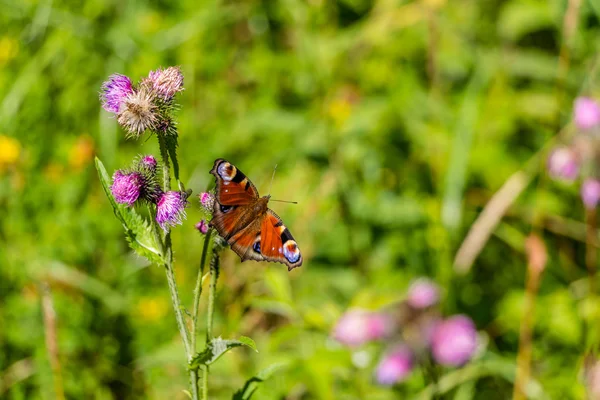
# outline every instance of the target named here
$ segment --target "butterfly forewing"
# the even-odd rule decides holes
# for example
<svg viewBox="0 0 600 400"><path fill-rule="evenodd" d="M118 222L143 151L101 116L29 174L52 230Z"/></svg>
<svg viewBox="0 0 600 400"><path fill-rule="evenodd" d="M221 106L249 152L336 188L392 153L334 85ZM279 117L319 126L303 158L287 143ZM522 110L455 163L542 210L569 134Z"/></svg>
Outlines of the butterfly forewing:
<svg viewBox="0 0 600 400"><path fill-rule="evenodd" d="M232 164L222 159L217 159L214 164L213 169L209 172L216 177L216 198L219 203L224 206L231 205L239 205L250 204L258 200L259 196L257 189L247 177Z"/></svg>

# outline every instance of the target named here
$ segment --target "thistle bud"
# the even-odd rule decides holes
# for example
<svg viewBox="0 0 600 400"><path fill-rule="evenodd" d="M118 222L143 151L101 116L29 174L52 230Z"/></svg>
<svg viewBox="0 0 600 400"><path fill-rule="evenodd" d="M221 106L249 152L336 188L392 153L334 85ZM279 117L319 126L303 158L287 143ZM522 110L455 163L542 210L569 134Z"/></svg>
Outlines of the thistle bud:
<svg viewBox="0 0 600 400"><path fill-rule="evenodd" d="M138 164L138 168L141 170L146 171L151 174L154 175L156 172L158 163L155 157L151 155L145 155L140 158Z"/></svg>
<svg viewBox="0 0 600 400"><path fill-rule="evenodd" d="M208 223L203 219L196 224L195 227L200 233L204 235L205 234L208 232Z"/></svg>
<svg viewBox="0 0 600 400"><path fill-rule="evenodd" d="M201 205L208 213L212 214L215 200L215 198L213 194L208 192L203 192L198 195L198 197Z"/></svg>

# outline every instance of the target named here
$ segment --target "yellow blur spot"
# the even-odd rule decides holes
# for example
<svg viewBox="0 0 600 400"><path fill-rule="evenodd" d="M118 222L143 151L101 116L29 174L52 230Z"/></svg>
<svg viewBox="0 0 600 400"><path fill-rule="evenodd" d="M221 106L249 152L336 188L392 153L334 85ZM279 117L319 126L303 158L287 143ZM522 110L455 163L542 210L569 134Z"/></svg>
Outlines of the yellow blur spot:
<svg viewBox="0 0 600 400"><path fill-rule="evenodd" d="M351 105L346 101L342 99L337 99L331 103L328 111L330 116L333 120L336 126L341 127L348 118L350 117L352 109Z"/></svg>
<svg viewBox="0 0 600 400"><path fill-rule="evenodd" d="M359 95L356 89L350 86L342 87L336 96L329 105L327 112L334 122L337 127L341 128L351 115L354 106L359 100Z"/></svg>
<svg viewBox="0 0 600 400"><path fill-rule="evenodd" d="M19 159L21 152L21 146L19 142L15 139L7 136L0 135L0 172L2 172L9 167L17 163Z"/></svg>
<svg viewBox="0 0 600 400"><path fill-rule="evenodd" d="M160 298L148 297L143 297L138 303L136 307L137 313L141 319L145 321L152 322L159 320L166 315L168 310L168 306L164 300Z"/></svg>
<svg viewBox="0 0 600 400"><path fill-rule="evenodd" d="M19 48L19 42L12 38L5 36L0 39L0 65L4 65L14 58L18 54Z"/></svg>
<svg viewBox="0 0 600 400"><path fill-rule="evenodd" d="M93 139L86 135L81 135L77 140L70 150L69 157L69 163L72 168L76 169L80 169L85 166L93 160L94 154L94 144Z"/></svg>
<svg viewBox="0 0 600 400"><path fill-rule="evenodd" d="M44 168L43 173L45 179L52 183L57 183L61 182L64 176L64 167L56 162L51 162Z"/></svg>

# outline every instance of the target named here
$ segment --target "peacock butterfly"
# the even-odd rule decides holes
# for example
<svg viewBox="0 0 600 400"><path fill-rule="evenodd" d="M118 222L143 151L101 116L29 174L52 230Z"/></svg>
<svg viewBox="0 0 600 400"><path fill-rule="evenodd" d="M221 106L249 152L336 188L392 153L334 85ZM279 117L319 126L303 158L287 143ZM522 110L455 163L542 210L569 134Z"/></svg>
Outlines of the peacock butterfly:
<svg viewBox="0 0 600 400"><path fill-rule="evenodd" d="M251 260L277 262L287 265L288 270L301 266L303 261L302 256L295 240L280 218L273 211L267 207L270 195L260 197L256 188L248 178L238 169L234 165L223 159L217 159L210 173L216 177L216 200L213 207L213 217L210 223L229 244L234 252L239 255L242 261Z"/></svg>

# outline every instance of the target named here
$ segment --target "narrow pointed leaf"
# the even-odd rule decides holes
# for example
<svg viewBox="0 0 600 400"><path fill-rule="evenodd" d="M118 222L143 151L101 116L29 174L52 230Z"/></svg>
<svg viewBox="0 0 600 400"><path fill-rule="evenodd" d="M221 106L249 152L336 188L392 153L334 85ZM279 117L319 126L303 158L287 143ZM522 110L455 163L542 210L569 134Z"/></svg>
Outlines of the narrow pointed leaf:
<svg viewBox="0 0 600 400"><path fill-rule="evenodd" d="M178 142L176 132L175 134L167 135L166 138L166 145L169 156L172 162L173 168L173 173L176 181L179 181L179 167L177 157L177 150Z"/></svg>
<svg viewBox="0 0 600 400"><path fill-rule="evenodd" d="M288 366L288 363L282 362L278 362L280 363L275 363L267 367L251 378L247 380L245 384L241 389L234 393L232 400L249 400L258 388L259 384L263 382L272 376L272 375Z"/></svg>
<svg viewBox="0 0 600 400"><path fill-rule="evenodd" d="M136 212L134 208L119 204L115 200L111 192L110 187L111 180L102 162L96 157L95 163L102 186L113 209L115 215L123 225L125 229L126 238L131 248L138 254L145 257L153 263L162 264L164 261L160 249L160 245L149 224Z"/></svg>

